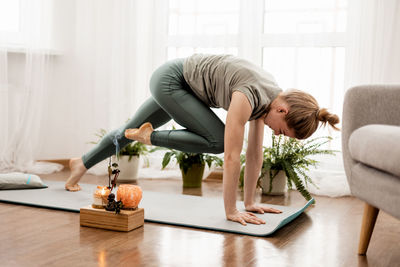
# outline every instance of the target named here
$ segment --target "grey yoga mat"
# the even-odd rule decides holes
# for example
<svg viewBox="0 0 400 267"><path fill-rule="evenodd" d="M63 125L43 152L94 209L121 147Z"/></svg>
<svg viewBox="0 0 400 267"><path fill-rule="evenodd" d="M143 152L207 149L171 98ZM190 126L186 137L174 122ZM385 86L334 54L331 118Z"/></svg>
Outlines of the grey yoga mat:
<svg viewBox="0 0 400 267"><path fill-rule="evenodd" d="M281 214L257 214L257 216L265 220L266 224L259 225L249 224L243 226L237 223L226 220L222 198L216 198L171 194L149 191L144 191L142 201L138 206L145 209L145 221L212 230L244 234L256 236L268 236L294 219L302 213L313 201L313 199L295 207L291 207L276 205L267 205L283 211ZM80 208L92 204L92 195L97 186L88 184L80 184L82 190L78 192L67 192L64 188L64 182L54 181L44 181L49 188L39 189L5 190L0 190L0 201L10 203L20 204L75 212L79 212ZM243 207L243 202L238 202L238 207Z"/></svg>

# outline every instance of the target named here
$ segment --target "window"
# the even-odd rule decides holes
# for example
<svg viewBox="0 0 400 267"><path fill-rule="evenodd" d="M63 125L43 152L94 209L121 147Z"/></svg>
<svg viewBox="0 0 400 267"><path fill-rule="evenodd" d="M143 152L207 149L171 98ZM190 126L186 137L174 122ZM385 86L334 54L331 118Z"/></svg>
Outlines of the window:
<svg viewBox="0 0 400 267"><path fill-rule="evenodd" d="M326 0L322 1L314 0L297 1L293 0L264 0L264 27L262 41L262 67L272 73L282 89L295 88L308 92L316 98L320 106L328 109L341 117L344 93L345 41L347 6L347 0ZM331 135L336 139L331 144L331 148L340 148L340 133L332 130L328 127L317 131L316 135Z"/></svg>
<svg viewBox="0 0 400 267"><path fill-rule="evenodd" d="M21 30L20 15L20 1L18 0L13 1L9 0L0 0L0 44L5 45L3 44L10 45L20 43L21 38L20 34Z"/></svg>
<svg viewBox="0 0 400 267"><path fill-rule="evenodd" d="M292 0L261 0L247 1L243 0L225 1L169 0L169 9L168 42L167 58L185 57L195 53L226 53L246 57L273 74L282 88L297 88L307 91L315 96L322 106L337 110L342 106L338 102L342 98L344 73L346 17L347 0L306 0L302 1ZM238 29L245 29L241 33Z"/></svg>
<svg viewBox="0 0 400 267"><path fill-rule="evenodd" d="M3 32L18 32L19 30L19 1L0 0L0 31Z"/></svg>
<svg viewBox="0 0 400 267"><path fill-rule="evenodd" d="M299 1L291 0L265 0L264 19L264 31L262 43L263 49L263 67L273 73L282 88L298 88L312 94L318 101L321 106L329 108L340 114L341 108L341 100L343 96L345 45L346 17L346 0L326 0L322 1L312 0Z"/></svg>
<svg viewBox="0 0 400 267"><path fill-rule="evenodd" d="M26 49L34 50L54 54L57 52L54 46L53 33L58 31L55 30L54 12L54 5L63 5L63 1L37 1L9 0L0 0L0 46L7 49L10 52L26 52Z"/></svg>
<svg viewBox="0 0 400 267"><path fill-rule="evenodd" d="M239 0L218 0L220 1L206 0L201 1L193 0L169 0L169 7L168 45L167 55L168 59L188 56L194 53L225 53L237 55L238 51L236 43L236 37L238 33L239 13Z"/></svg>
<svg viewBox="0 0 400 267"><path fill-rule="evenodd" d="M264 33L311 33L334 32L345 32L346 26L346 1L336 0L305 0L301 1L291 0L265 0L265 8L264 13L265 17L264 22Z"/></svg>
<svg viewBox="0 0 400 267"><path fill-rule="evenodd" d="M340 116L344 90L345 38L346 30L347 0L254 0L250 1L242 0L229 1L193 0L169 0L168 44L167 58L184 57L196 53L227 53L246 58L259 65L275 76L278 83L282 89L297 88L310 93L316 98L320 105L329 109Z"/></svg>

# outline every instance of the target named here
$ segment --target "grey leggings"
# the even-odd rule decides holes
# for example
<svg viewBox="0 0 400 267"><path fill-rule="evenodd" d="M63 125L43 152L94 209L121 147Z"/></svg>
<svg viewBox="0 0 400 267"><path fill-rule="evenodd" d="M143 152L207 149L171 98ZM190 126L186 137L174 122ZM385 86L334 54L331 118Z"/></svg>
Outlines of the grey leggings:
<svg viewBox="0 0 400 267"><path fill-rule="evenodd" d="M224 130L225 126L212 110L194 95L190 87L186 82L183 76L183 59L176 59L167 62L158 68L153 74L150 81L151 98L144 102L133 117L129 122L117 129L109 133L91 150L81 157L86 168L90 168L99 162L116 153L116 140L121 148L133 141L124 137L125 130L131 128L139 128L144 122L150 122L155 129L163 125L172 119L184 128L183 130L172 130L154 131L151 136L151 143L156 146L160 146L175 149L186 152L203 153L211 153L218 154L224 152Z"/></svg>

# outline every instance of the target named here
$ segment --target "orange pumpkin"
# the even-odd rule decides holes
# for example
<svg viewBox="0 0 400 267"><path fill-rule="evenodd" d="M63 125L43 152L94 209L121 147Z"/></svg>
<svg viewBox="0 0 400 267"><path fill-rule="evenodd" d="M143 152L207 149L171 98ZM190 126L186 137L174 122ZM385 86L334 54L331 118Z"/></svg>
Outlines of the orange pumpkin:
<svg viewBox="0 0 400 267"><path fill-rule="evenodd" d="M139 186L128 184L122 184L118 186L117 195L117 200L122 202L125 208L133 209L137 208L142 198L142 190Z"/></svg>

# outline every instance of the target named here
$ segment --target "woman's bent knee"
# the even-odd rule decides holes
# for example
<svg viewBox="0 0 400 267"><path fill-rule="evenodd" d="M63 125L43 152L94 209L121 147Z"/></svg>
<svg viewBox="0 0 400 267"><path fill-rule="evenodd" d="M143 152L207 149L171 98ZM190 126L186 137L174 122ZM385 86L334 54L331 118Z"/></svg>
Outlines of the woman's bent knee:
<svg viewBox="0 0 400 267"><path fill-rule="evenodd" d="M219 154L224 152L224 143L222 142L216 142L218 143L213 143L210 150L212 150L208 153Z"/></svg>

